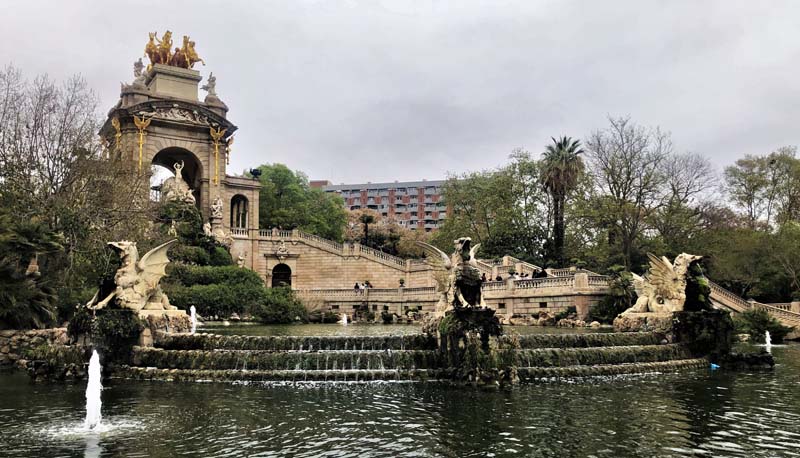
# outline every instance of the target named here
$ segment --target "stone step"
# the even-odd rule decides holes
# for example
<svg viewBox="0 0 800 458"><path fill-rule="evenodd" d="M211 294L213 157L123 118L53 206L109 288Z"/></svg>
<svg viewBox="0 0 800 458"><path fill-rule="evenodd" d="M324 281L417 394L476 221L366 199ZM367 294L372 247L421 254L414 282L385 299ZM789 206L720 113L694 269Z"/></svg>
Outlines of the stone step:
<svg viewBox="0 0 800 458"><path fill-rule="evenodd" d="M164 369L160 368L123 366L115 373L115 377L122 378L144 380L177 381L212 381L219 382L242 381L267 382L278 381L299 382L326 381L330 382L337 381L362 382L375 381L424 381L429 379L429 371L425 369L405 370L270 370L212 370L190 369Z"/></svg>
<svg viewBox="0 0 800 458"><path fill-rule="evenodd" d="M685 370L708 368L709 362L703 358L666 361L618 364L608 364L587 366L583 365L560 367L521 367L516 370L521 382L531 382L553 380L563 378L569 378L593 376L603 376L644 373L663 372L673 372Z"/></svg>
<svg viewBox="0 0 800 458"><path fill-rule="evenodd" d="M403 370L267 370L212 370L190 369L164 369L160 368L123 366L114 372L114 377L139 380L225 382L245 381L260 382L359 382L382 381L426 381L447 380L451 374L446 370L429 370L425 369ZM702 358L656 362L557 367L521 367L516 370L521 382L528 383L570 378L647 373L674 372L674 371L708 368L708 361Z"/></svg>
<svg viewBox="0 0 800 458"><path fill-rule="evenodd" d="M401 336L264 336L197 334L162 334L157 335L155 346L160 348L172 350L213 350L217 349L240 350L299 351L364 350L432 350L436 348L436 340L420 334Z"/></svg>
<svg viewBox="0 0 800 458"><path fill-rule="evenodd" d="M134 347L134 366L187 369L211 369L216 370L239 369L264 370L367 370L433 368L439 367L439 353L432 350L381 350L289 351L255 350L167 350L159 348Z"/></svg>
<svg viewBox="0 0 800 458"><path fill-rule="evenodd" d="M435 350L385 350L287 351L279 352L268 350L167 350L159 348L134 347L133 365L140 367L155 367L169 369L230 370L248 369L253 370L391 370L436 369L448 366L446 360ZM663 345L640 345L612 347L556 348L511 350L510 359L516 367L552 367L668 361L692 357L684 346L677 344Z"/></svg>
<svg viewBox="0 0 800 458"><path fill-rule="evenodd" d="M650 345L660 344L663 338L659 334L648 332L627 332L623 333L592 333L548 334L506 335L500 338L505 341L517 341L520 348L532 349L539 348L574 348L619 346Z"/></svg>
<svg viewBox="0 0 800 458"><path fill-rule="evenodd" d="M689 358L692 356L685 346L678 344L668 344L664 345L640 345L607 347L529 349L516 351L517 367L560 367L594 365L610 365L635 363L669 361Z"/></svg>

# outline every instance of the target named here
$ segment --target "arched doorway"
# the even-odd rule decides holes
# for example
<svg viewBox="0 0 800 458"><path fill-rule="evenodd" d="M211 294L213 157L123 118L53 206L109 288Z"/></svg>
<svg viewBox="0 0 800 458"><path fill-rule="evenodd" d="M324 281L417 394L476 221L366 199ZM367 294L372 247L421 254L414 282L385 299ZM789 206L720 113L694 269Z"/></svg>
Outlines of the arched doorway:
<svg viewBox="0 0 800 458"><path fill-rule="evenodd" d="M230 212L230 228L240 228L245 229L247 228L248 208L248 200L244 195L237 194L231 199Z"/></svg>
<svg viewBox="0 0 800 458"><path fill-rule="evenodd" d="M291 268L287 265L282 263L276 265L272 270L272 287L291 287L291 279L292 273Z"/></svg>
<svg viewBox="0 0 800 458"><path fill-rule="evenodd" d="M164 180L174 175L174 165L183 161L182 177L192 190L197 204L200 208L201 187L203 174L201 161L192 152L183 148L175 147L170 147L161 150L154 156L151 162L153 167L150 183L153 191L152 197L157 200L160 193L160 187Z"/></svg>

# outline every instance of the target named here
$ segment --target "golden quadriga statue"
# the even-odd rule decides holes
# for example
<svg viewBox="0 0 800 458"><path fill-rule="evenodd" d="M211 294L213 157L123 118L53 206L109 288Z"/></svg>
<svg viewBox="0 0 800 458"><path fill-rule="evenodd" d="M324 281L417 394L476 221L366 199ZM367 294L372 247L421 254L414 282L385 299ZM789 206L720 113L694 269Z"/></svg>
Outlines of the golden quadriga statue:
<svg viewBox="0 0 800 458"><path fill-rule="evenodd" d="M149 40L144 50L145 54L150 60L150 64L148 70L155 64L160 64L189 69L193 67L195 63L200 62L205 66L205 62L199 56L195 49L195 42L190 40L190 36L184 36L181 48L176 47L172 51L172 32L167 30L159 40L156 32L149 33Z"/></svg>

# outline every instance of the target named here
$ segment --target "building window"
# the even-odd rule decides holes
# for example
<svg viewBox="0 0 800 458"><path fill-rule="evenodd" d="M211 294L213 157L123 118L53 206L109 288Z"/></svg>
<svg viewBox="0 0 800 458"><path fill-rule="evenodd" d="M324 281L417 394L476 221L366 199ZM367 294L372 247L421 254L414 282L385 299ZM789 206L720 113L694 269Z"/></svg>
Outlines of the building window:
<svg viewBox="0 0 800 458"><path fill-rule="evenodd" d="M504 303L498 303L498 309L504 309L506 308L506 304Z"/></svg>
<svg viewBox="0 0 800 458"><path fill-rule="evenodd" d="M339 310L339 305L337 304L333 304L331 307L332 310Z"/></svg>
<svg viewBox="0 0 800 458"><path fill-rule="evenodd" d="M547 308L548 304L547 302L539 302L539 308Z"/></svg>

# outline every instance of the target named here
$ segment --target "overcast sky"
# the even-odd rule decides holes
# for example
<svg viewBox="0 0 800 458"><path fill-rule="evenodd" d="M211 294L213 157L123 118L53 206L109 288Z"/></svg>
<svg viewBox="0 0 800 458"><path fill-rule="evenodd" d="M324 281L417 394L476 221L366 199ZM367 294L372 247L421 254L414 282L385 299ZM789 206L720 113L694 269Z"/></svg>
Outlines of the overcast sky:
<svg viewBox="0 0 800 458"><path fill-rule="evenodd" d="M103 113L118 101L120 81L131 82L133 61L142 55L148 31L172 30L175 36L190 35L208 66L198 68L204 77L214 71L219 97L230 106L229 119L239 126L230 171L235 172L266 162L281 162L314 178L350 183L444 178L448 173L489 168L502 164L515 146L539 153L552 136L567 135L580 138L607 124L607 116L629 115L639 124L657 126L672 132L677 150L706 154L719 168L746 154L763 154L783 145L796 145L800 112L800 1L529 1L288 1L218 2L142 1L137 2L0 0L0 64L13 63L29 77L46 72L56 80L81 72L100 97Z"/></svg>

